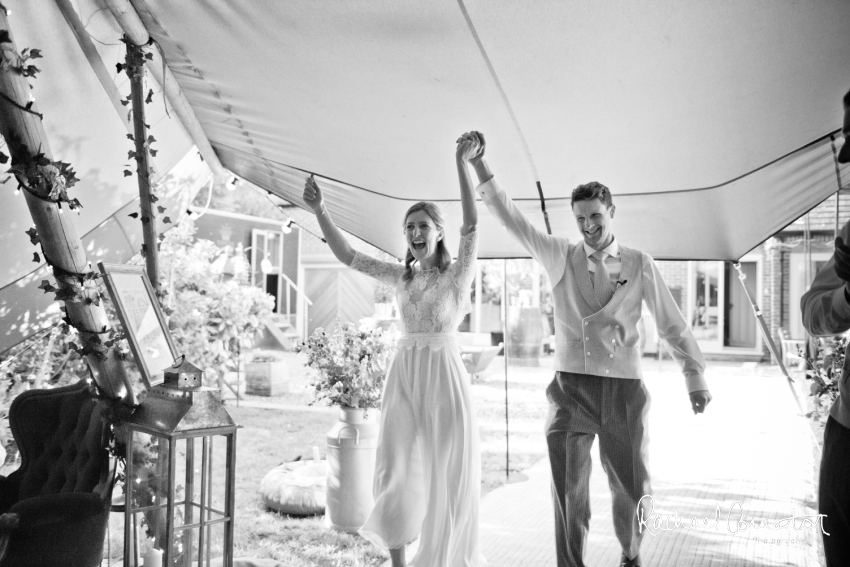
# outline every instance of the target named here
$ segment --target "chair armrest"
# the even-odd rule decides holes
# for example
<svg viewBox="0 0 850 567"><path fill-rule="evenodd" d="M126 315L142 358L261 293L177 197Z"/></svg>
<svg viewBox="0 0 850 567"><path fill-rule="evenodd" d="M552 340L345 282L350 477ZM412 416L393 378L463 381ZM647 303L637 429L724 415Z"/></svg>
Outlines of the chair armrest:
<svg viewBox="0 0 850 567"><path fill-rule="evenodd" d="M28 498L20 501L10 508L10 513L17 514L20 518L20 529L24 529L42 526L50 524L58 524L82 520L102 513L109 506L99 495L91 493L59 493Z"/></svg>

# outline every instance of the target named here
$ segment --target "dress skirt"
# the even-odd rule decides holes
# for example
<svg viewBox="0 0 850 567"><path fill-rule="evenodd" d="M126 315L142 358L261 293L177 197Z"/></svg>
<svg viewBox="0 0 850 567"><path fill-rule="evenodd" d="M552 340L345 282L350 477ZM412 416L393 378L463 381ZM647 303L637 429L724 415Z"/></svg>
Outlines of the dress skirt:
<svg viewBox="0 0 850 567"><path fill-rule="evenodd" d="M478 525L481 475L479 431L467 373L459 354L456 336L452 334L411 333L400 337L397 351L389 369L384 392L373 489L376 505L359 533L380 547L392 549L401 547L420 537L419 548L409 565L425 567L479 567L485 564L480 554Z"/></svg>

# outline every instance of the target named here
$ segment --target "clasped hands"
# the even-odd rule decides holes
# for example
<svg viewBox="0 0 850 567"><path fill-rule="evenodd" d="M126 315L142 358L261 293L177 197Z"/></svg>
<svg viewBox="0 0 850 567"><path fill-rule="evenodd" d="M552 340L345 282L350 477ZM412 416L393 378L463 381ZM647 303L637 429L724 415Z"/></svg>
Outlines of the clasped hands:
<svg viewBox="0 0 850 567"><path fill-rule="evenodd" d="M464 163L482 159L485 151L485 139L482 133L475 131L471 131L463 134L457 141L458 146L456 156L459 161Z"/></svg>

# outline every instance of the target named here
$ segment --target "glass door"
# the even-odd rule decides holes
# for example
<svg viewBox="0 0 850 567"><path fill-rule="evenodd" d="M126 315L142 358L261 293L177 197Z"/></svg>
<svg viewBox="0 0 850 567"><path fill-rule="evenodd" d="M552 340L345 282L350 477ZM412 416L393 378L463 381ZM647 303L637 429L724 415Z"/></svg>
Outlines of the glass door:
<svg viewBox="0 0 850 567"><path fill-rule="evenodd" d="M694 284L694 302L690 321L694 336L700 344L715 345L720 341L720 319L721 315L719 307L721 298L720 281L720 269L723 263L715 261L699 261L694 263L695 276L693 280Z"/></svg>

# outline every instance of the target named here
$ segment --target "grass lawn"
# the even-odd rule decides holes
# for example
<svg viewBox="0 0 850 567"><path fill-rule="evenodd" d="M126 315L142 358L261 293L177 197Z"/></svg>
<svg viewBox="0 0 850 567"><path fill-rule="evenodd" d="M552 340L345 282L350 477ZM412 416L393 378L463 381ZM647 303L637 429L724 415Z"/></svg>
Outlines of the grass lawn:
<svg viewBox="0 0 850 567"><path fill-rule="evenodd" d="M246 396L238 408L234 399L227 401L228 412L241 427L237 435L235 544L234 557L272 558L291 567L333 566L346 567L376 566L388 559L388 555L362 538L325 528L323 517L292 517L269 511L263 506L258 490L262 478L274 467L300 456L305 459L312 458L312 447L317 446L323 458L326 452L326 432L337 422L336 409L307 408L312 396L306 389L270 397ZM508 393L510 412L510 470L522 471L546 455L543 423L547 408L544 391L552 373L548 368L511 368ZM506 460L505 441L505 391L503 358L498 358L472 387L478 413L482 448L482 496L505 483ZM117 559L121 553L123 516L112 514L112 556ZM288 410L251 407L251 404L288 406Z"/></svg>

